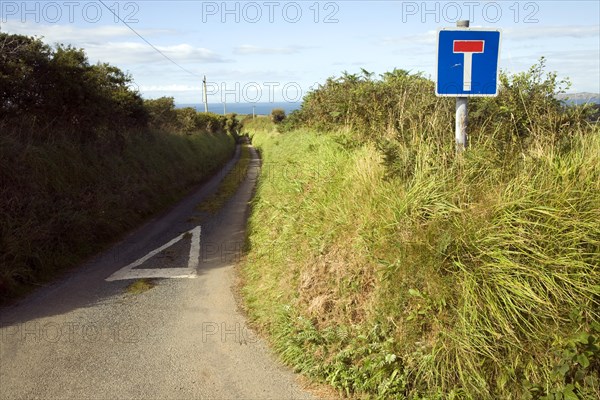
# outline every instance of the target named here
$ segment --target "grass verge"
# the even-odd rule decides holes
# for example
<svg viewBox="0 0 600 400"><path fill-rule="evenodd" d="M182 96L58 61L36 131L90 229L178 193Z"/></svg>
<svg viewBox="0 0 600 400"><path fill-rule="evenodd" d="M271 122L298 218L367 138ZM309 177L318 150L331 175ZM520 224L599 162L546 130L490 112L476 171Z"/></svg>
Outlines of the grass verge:
<svg viewBox="0 0 600 400"><path fill-rule="evenodd" d="M137 295L145 292L155 287L156 285L155 281L151 279L147 279L143 278L145 279L140 279L133 282L126 287L126 292L130 294Z"/></svg>
<svg viewBox="0 0 600 400"><path fill-rule="evenodd" d="M263 165L248 230L249 253L242 271L244 294L250 317L270 336L282 359L300 372L338 389L344 395L369 398L462 398L597 399L600 395L600 134L597 126L592 132L574 133L559 146L546 141L534 142L512 159L499 159L496 149L483 143L475 145L461 158L439 160L439 148L425 137L414 136L410 151L414 168L407 177L387 174L381 151L369 142L346 147L346 134L319 134L305 129L282 134L254 131L253 142L262 153Z"/></svg>
<svg viewBox="0 0 600 400"><path fill-rule="evenodd" d="M251 156L248 144L243 144L241 147L241 151L240 156L236 164L228 173L214 193L204 200L196 207L197 211L206 212L212 214L214 214L220 210L227 201L237 190L240 184L246 177Z"/></svg>

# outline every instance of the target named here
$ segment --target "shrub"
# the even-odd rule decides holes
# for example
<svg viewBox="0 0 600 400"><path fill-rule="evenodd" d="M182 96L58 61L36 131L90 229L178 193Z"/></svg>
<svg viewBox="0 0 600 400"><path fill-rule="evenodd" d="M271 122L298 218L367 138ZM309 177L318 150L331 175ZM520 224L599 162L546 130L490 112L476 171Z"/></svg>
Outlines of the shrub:
<svg viewBox="0 0 600 400"><path fill-rule="evenodd" d="M286 115L284 110L280 108L276 108L271 111L271 119L273 123L278 124L282 123L285 119Z"/></svg>
<svg viewBox="0 0 600 400"><path fill-rule="evenodd" d="M190 107L183 108L177 109L175 111L177 116L178 130L183 133L190 134L200 129L199 128L197 122L197 116L198 112L194 108Z"/></svg>
<svg viewBox="0 0 600 400"><path fill-rule="evenodd" d="M226 118L220 115L211 112L207 113L197 113L196 118L196 124L197 128L203 131L210 133L223 132L225 129L225 122Z"/></svg>
<svg viewBox="0 0 600 400"><path fill-rule="evenodd" d="M130 89L131 77L115 67L104 63L90 64L83 50L59 44L53 48L43 43L40 39L19 35L0 33L0 95L0 123L34 137L47 139L58 130L85 142L97 140L113 140L123 128L142 128L147 125L148 116L139 93ZM113 132L112 136L107 138L107 132Z"/></svg>
<svg viewBox="0 0 600 400"><path fill-rule="evenodd" d="M148 112L150 128L169 131L175 129L177 125L177 114L175 110L174 97L160 97L162 98L144 100L144 106Z"/></svg>

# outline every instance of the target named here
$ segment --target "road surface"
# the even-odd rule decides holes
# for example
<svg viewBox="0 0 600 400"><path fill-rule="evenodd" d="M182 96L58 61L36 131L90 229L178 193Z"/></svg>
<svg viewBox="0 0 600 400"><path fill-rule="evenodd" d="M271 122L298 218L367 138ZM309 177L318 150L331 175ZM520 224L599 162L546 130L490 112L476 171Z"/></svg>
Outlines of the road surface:
<svg viewBox="0 0 600 400"><path fill-rule="evenodd" d="M278 363L264 342L247 325L235 301L235 264L241 253L248 208L259 167L259 161L255 151L251 148L252 158L246 180L218 215L208 218L195 210L195 206L215 189L227 170L233 167L233 160L215 177L164 215L146 224L109 250L54 284L41 289L14 305L0 310L0 399L309 399L314 398L299 386L293 373ZM140 293L128 290L128 286L142 278L156 286Z"/></svg>

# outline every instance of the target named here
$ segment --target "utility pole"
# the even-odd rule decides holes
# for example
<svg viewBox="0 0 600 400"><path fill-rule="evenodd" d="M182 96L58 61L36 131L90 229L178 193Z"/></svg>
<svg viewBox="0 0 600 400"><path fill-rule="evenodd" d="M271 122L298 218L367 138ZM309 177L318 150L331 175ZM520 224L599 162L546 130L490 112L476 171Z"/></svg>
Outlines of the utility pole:
<svg viewBox="0 0 600 400"><path fill-rule="evenodd" d="M456 152L460 153L467 149L468 145L467 127L468 121L468 111L467 107L468 103L468 97L456 97L456 115L455 130L456 148ZM460 28L469 28L469 20L460 20L455 24Z"/></svg>
<svg viewBox="0 0 600 400"><path fill-rule="evenodd" d="M207 92L207 87L206 76L204 76L203 83L203 93L204 105L205 113L208 113L208 109Z"/></svg>
<svg viewBox="0 0 600 400"><path fill-rule="evenodd" d="M223 111L224 109L223 114L224 115L226 115L226 103L224 100L223 105Z"/></svg>
<svg viewBox="0 0 600 400"><path fill-rule="evenodd" d="M252 108L253 110L253 119L255 119L255 108L254 104Z"/></svg>

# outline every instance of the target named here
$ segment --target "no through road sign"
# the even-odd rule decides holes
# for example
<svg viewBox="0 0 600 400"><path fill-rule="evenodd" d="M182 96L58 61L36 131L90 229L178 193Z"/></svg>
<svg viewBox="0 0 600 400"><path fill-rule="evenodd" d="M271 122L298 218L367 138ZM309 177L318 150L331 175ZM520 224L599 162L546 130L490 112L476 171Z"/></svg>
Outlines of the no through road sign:
<svg viewBox="0 0 600 400"><path fill-rule="evenodd" d="M436 95L441 96L469 97L478 96L495 96L497 92L499 55L501 31L494 29L447 28L439 31L438 36Z"/></svg>

